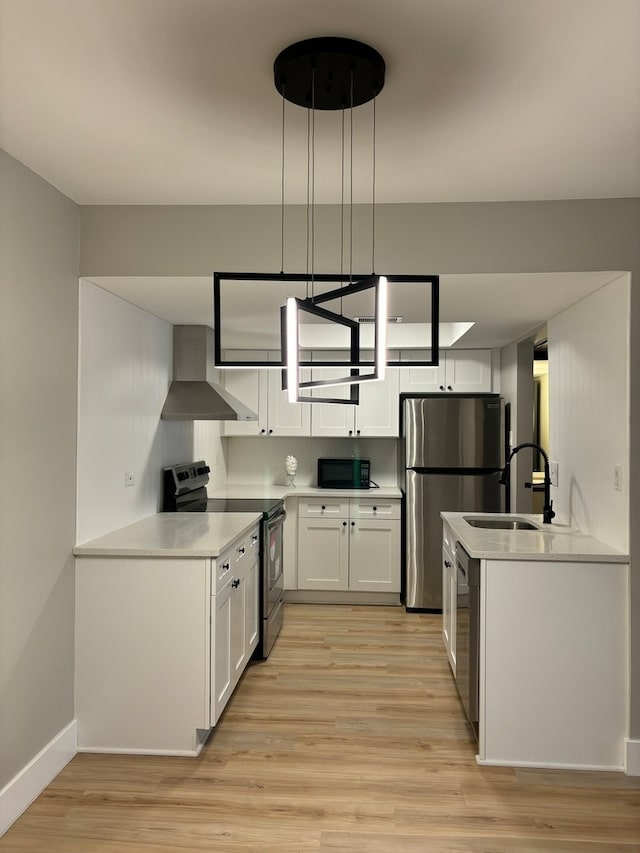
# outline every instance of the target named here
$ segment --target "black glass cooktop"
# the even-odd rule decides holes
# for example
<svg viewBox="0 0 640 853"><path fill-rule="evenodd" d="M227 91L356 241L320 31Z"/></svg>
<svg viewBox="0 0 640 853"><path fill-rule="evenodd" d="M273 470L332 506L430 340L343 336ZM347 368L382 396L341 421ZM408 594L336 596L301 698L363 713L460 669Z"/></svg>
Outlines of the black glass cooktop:
<svg viewBox="0 0 640 853"><path fill-rule="evenodd" d="M279 509L282 505L282 499L266 498L216 498L207 500L206 511L211 512L261 512L266 516L271 514Z"/></svg>

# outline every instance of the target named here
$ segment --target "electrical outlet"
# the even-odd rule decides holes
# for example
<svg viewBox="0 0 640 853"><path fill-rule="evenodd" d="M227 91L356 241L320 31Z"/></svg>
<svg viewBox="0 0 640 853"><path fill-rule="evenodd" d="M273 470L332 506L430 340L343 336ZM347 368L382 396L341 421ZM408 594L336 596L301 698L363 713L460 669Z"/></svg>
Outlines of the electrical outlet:
<svg viewBox="0 0 640 853"><path fill-rule="evenodd" d="M556 487L558 486L559 474L559 466L558 462L550 461L549 463L549 467L551 484Z"/></svg>
<svg viewBox="0 0 640 853"><path fill-rule="evenodd" d="M135 474L132 472L125 472L125 487L130 487L134 485L135 483Z"/></svg>
<svg viewBox="0 0 640 853"><path fill-rule="evenodd" d="M614 464L613 468L613 472L614 476L613 483L614 490L618 491L622 491L622 465L618 464Z"/></svg>

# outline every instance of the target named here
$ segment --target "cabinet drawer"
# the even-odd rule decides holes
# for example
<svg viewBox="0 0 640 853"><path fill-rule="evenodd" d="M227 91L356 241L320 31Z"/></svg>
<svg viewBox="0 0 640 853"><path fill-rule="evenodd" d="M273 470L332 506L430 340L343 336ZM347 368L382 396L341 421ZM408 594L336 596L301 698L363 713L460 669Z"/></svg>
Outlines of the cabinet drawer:
<svg viewBox="0 0 640 853"><path fill-rule="evenodd" d="M325 499L300 499L298 512L299 516L310 517L349 517L349 502L329 497Z"/></svg>
<svg viewBox="0 0 640 853"><path fill-rule="evenodd" d="M351 501L351 518L355 519L360 518L368 518L401 519L401 508L399 500L365 498L367 499L356 499Z"/></svg>
<svg viewBox="0 0 640 853"><path fill-rule="evenodd" d="M212 579L212 592L218 593L233 577L234 559L234 551L228 551L212 561L214 576Z"/></svg>

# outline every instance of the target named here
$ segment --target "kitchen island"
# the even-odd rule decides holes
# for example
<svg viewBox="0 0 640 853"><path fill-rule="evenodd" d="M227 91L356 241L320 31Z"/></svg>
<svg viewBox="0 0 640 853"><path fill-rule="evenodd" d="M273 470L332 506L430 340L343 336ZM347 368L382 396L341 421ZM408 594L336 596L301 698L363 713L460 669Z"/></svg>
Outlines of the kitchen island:
<svg viewBox="0 0 640 853"><path fill-rule="evenodd" d="M477 662L478 730L478 764L624 770L628 704L628 555L563 524L542 525L540 516L469 513L443 513L443 579L445 587L443 634L452 670L460 685ZM473 593L457 566L461 547L478 568L479 591L477 613L473 616ZM468 523L502 518L528 521L535 529L488 529Z"/></svg>
<svg viewBox="0 0 640 853"><path fill-rule="evenodd" d="M237 684L257 644L259 627L259 513L160 513L76 547L76 709L79 751L197 755Z"/></svg>

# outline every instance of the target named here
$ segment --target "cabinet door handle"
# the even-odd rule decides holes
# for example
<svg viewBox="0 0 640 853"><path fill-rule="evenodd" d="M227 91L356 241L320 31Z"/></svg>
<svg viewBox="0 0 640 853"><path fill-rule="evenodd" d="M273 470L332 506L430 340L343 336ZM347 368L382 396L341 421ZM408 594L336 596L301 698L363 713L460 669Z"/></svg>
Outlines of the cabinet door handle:
<svg viewBox="0 0 640 853"><path fill-rule="evenodd" d="M240 584L240 579L238 578L232 580L231 584L233 588L238 588Z"/></svg>
<svg viewBox="0 0 640 853"><path fill-rule="evenodd" d="M362 433L361 432L359 428L356 432L356 433L358 436Z"/></svg>
<svg viewBox="0 0 640 853"><path fill-rule="evenodd" d="M351 526L354 527L355 525L355 521L351 521Z"/></svg>
<svg viewBox="0 0 640 853"><path fill-rule="evenodd" d="M450 568L452 567L452 563L450 561L446 560L444 561L444 565L446 568Z"/></svg>
<svg viewBox="0 0 640 853"><path fill-rule="evenodd" d="M439 388L439 390L444 391L445 389L446 388L442 385L440 385Z"/></svg>
<svg viewBox="0 0 640 853"><path fill-rule="evenodd" d="M349 430L348 433L350 437L353 433L353 430Z"/></svg>
<svg viewBox="0 0 640 853"><path fill-rule="evenodd" d="M448 385L447 388L448 391L452 391L453 389L451 385Z"/></svg>
<svg viewBox="0 0 640 853"><path fill-rule="evenodd" d="M269 429L268 432L269 436L270 435L273 433L273 429Z"/></svg>
<svg viewBox="0 0 640 853"><path fill-rule="evenodd" d="M264 435L266 432L266 430L261 428L260 433Z"/></svg>
<svg viewBox="0 0 640 853"><path fill-rule="evenodd" d="M224 572L228 571L230 567L230 563L228 562L222 564L222 571Z"/></svg>
<svg viewBox="0 0 640 853"><path fill-rule="evenodd" d="M342 524L345 528L347 526L347 522L345 521L344 520Z"/></svg>
<svg viewBox="0 0 640 853"><path fill-rule="evenodd" d="M251 541L255 543L256 542L257 542L259 537L258 536L257 534L253 534L251 538Z"/></svg>
<svg viewBox="0 0 640 853"><path fill-rule="evenodd" d="M245 553L245 549L244 547L240 547L238 550L238 552L241 556L242 555Z"/></svg>

